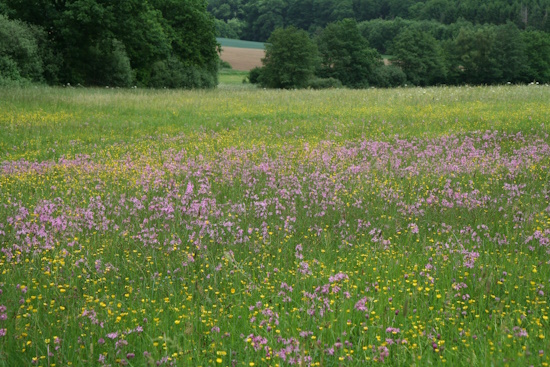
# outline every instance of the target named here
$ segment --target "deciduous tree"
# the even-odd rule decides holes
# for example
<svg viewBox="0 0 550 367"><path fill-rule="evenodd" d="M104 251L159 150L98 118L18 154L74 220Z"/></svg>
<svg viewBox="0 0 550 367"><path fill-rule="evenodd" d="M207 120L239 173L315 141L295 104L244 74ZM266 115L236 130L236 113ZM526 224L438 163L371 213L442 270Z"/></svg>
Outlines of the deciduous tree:
<svg viewBox="0 0 550 367"><path fill-rule="evenodd" d="M381 58L377 51L369 47L367 40L360 33L355 20L350 19L346 19L341 21L329 24L321 33L317 39L317 42L321 59L321 64L319 72L320 76L326 78L334 78L340 80L344 86L355 88L364 87L368 86L375 68L381 64Z"/></svg>
<svg viewBox="0 0 550 367"><path fill-rule="evenodd" d="M308 82L313 76L318 60L318 53L316 45L310 38L307 32L291 26L287 28L279 28L273 32L266 45L266 56L262 61L264 66L261 74L260 81L264 86L272 88L301 88L306 87Z"/></svg>

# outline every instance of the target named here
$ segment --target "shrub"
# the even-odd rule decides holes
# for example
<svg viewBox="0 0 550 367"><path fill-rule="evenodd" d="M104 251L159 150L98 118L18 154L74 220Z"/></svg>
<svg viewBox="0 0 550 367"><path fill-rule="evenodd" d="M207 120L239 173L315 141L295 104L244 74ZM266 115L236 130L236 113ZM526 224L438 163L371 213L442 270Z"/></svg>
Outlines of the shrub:
<svg viewBox="0 0 550 367"><path fill-rule="evenodd" d="M20 81L24 79L30 81L38 82L42 80L43 64L41 57L35 32L41 32L39 28L34 29L30 26L23 22L15 20L11 20L0 14L0 78L7 80Z"/></svg>
<svg viewBox="0 0 550 367"><path fill-rule="evenodd" d="M219 64L219 69L232 69L232 66L226 61L220 59Z"/></svg>
<svg viewBox="0 0 550 367"><path fill-rule="evenodd" d="M250 83L252 84L256 84L260 83L261 79L262 72L263 68L259 67L255 67L249 71L249 75L248 78Z"/></svg>
<svg viewBox="0 0 550 367"><path fill-rule="evenodd" d="M332 78L313 78L309 81L308 86L308 88L315 89L323 89L338 88L342 88L343 86L340 80L330 77Z"/></svg>
<svg viewBox="0 0 550 367"><path fill-rule="evenodd" d="M373 73L371 83L375 86L383 88L388 88L402 86L406 84L407 80L406 76L402 69L394 65L382 65L375 69Z"/></svg>
<svg viewBox="0 0 550 367"><path fill-rule="evenodd" d="M209 88L214 88L217 84L217 79L207 70L192 66L187 66L178 59L174 57L170 57L169 59L157 62L153 65L149 86L156 88L182 88L186 89Z"/></svg>

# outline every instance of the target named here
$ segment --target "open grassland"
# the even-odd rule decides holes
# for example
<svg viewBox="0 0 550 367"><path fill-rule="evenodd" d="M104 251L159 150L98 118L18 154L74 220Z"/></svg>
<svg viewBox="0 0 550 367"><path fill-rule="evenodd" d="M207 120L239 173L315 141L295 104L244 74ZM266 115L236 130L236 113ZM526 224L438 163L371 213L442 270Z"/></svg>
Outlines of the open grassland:
<svg viewBox="0 0 550 367"><path fill-rule="evenodd" d="M550 88L546 86L521 87L306 91L221 90L211 91L169 91L54 89L0 89L0 366L86 366L90 365L177 366L348 366L381 365L522 366L550 364L550 328L548 296L550 284Z"/></svg>

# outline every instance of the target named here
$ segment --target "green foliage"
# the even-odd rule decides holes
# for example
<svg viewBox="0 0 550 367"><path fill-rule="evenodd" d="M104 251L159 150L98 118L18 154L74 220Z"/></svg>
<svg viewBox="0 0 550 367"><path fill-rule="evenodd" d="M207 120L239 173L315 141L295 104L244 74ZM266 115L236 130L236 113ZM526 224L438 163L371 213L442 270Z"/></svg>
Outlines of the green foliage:
<svg viewBox="0 0 550 367"><path fill-rule="evenodd" d="M38 60L36 64L42 63L42 70L36 67L31 79L44 79L50 83L65 83L91 85L129 86L135 82L142 86L148 86L153 72L159 74L158 63L173 64L175 58L184 65L186 70L193 70L186 79L201 81L184 84L209 86L216 82L219 59L213 17L206 11L206 0L154 0L150 1L132 0L70 0L53 2L44 0L0 0L0 11L20 21L30 25L29 29L44 29L48 31L36 36L34 56L25 58L29 60ZM27 70L20 70L23 77L27 78ZM16 61L18 65L28 65L31 61L23 63Z"/></svg>
<svg viewBox="0 0 550 367"><path fill-rule="evenodd" d="M502 80L502 72L497 61L495 49L496 32L495 28L486 26L478 29L462 29L454 41L452 51L457 56L451 63L451 68L454 75L458 75L458 80L470 84L489 84L497 80Z"/></svg>
<svg viewBox="0 0 550 367"><path fill-rule="evenodd" d="M360 33L354 20L346 19L345 20L329 24L321 33L317 38L317 42L321 59L321 65L318 73L320 77L328 78L332 78L340 80L344 86L355 88L365 87L369 85L369 81L375 68L381 63L381 57L374 49L370 48L367 41Z"/></svg>
<svg viewBox="0 0 550 367"><path fill-rule="evenodd" d="M215 17L217 19L228 21L231 19L236 19L243 14L243 5L247 1L237 0L208 0L208 11L212 13Z"/></svg>
<svg viewBox="0 0 550 367"><path fill-rule="evenodd" d="M218 59L218 44L215 38L215 29L214 18L206 12L206 4L204 0L189 0L185 1L175 0L154 0L153 3L161 12L168 25L166 28L171 40L171 44L173 55L177 57L184 65L204 69L205 73L210 73L213 79L217 77Z"/></svg>
<svg viewBox="0 0 550 367"><path fill-rule="evenodd" d="M7 81L20 81L24 80L29 81L38 82L42 80L43 66L38 39L41 30L37 28L33 28L22 22L15 20L11 20L0 14L0 79Z"/></svg>
<svg viewBox="0 0 550 367"><path fill-rule="evenodd" d="M528 61L524 43L520 31L514 23L509 23L496 27L495 47L495 58L501 72L501 78L492 82L499 83L511 82L513 83L526 81Z"/></svg>
<svg viewBox="0 0 550 367"><path fill-rule="evenodd" d="M372 77L372 85L383 88L387 88L403 86L407 84L407 77L401 68L394 65L383 65L376 68Z"/></svg>
<svg viewBox="0 0 550 367"><path fill-rule="evenodd" d="M266 48L266 56L262 61L264 65L260 80L261 84L270 88L302 88L307 87L308 82L313 76L318 59L318 52L315 43L311 40L306 32L293 27L276 29L269 39Z"/></svg>
<svg viewBox="0 0 550 367"><path fill-rule="evenodd" d="M244 18L246 25L243 31L243 35L244 39L255 41L264 41L269 38L273 31L278 28L283 28L286 24L285 20L286 14L287 2L284 0L250 0L244 7L245 16Z"/></svg>
<svg viewBox="0 0 550 367"><path fill-rule="evenodd" d="M211 88L215 87L217 84L217 74L215 78L206 69L186 65L176 57L170 57L169 59L157 62L153 66L149 83L150 87L161 88L177 88L188 89Z"/></svg>
<svg viewBox="0 0 550 367"><path fill-rule="evenodd" d="M120 41L114 39L102 41L91 50L90 55L94 60L90 65L91 70L90 75L93 75L94 79L88 80L86 84L99 85L103 85L117 87L128 87L132 85L134 81L134 74L127 54L124 46Z"/></svg>
<svg viewBox="0 0 550 367"><path fill-rule="evenodd" d="M256 84L260 83L262 71L264 69L260 67L255 67L249 71L248 79L251 84Z"/></svg>
<svg viewBox="0 0 550 367"><path fill-rule="evenodd" d="M232 69L232 68L231 64L226 61L220 59L219 64L219 69Z"/></svg>
<svg viewBox="0 0 550 367"><path fill-rule="evenodd" d="M26 82L27 80L23 78L20 74L18 66L16 62L12 59L6 56L0 56L0 86L10 85L14 84L18 84L22 82Z"/></svg>
<svg viewBox="0 0 550 367"><path fill-rule="evenodd" d="M526 57L528 61L526 73L526 79L529 81L536 81L544 83L550 83L550 34L537 31L528 31L521 34L525 48Z"/></svg>
<svg viewBox="0 0 550 367"><path fill-rule="evenodd" d="M147 85L147 79L150 72L151 65L160 60L163 60L170 56L172 51L171 38L172 35L170 27L166 24L167 20L163 16L159 9L154 7L155 1L149 2L138 0L123 0L116 2L116 5L112 7L112 13L115 20L110 26L115 36L114 37L122 42L129 58L133 70L135 70L137 82L142 85ZM107 52L112 51L108 47Z"/></svg>
<svg viewBox="0 0 550 367"><path fill-rule="evenodd" d="M339 80L335 78L330 77L328 78L320 78L316 77L309 80L308 85L307 87L313 89L327 89L342 88L343 86L342 82Z"/></svg>
<svg viewBox="0 0 550 367"><path fill-rule="evenodd" d="M244 26L245 25L243 21L234 18L234 19L225 20L215 19L216 33L217 37L227 38L232 39L240 39Z"/></svg>
<svg viewBox="0 0 550 367"><path fill-rule="evenodd" d="M395 38L391 51L395 59L395 64L403 69L409 81L415 85L424 86L437 84L445 82L446 74L446 69L443 51L440 45L436 39L428 33L410 28L407 28Z"/></svg>
<svg viewBox="0 0 550 367"><path fill-rule="evenodd" d="M550 32L550 0L490 0L486 1L470 0L210 0L208 10L218 19L225 21L232 19L238 19L244 22L242 37L248 40L265 41L275 28L292 25L314 33L328 24L348 18L354 19L359 22L377 20L391 20L400 18L411 21L429 22L447 25L463 21L467 21L473 24L484 24L503 25L510 21L521 29L532 29ZM372 42L372 47L379 47Z"/></svg>
<svg viewBox="0 0 550 367"><path fill-rule="evenodd" d="M395 18L397 19L385 21L387 20L377 19L359 23L358 27L361 33L368 41L370 46L374 47L376 49L382 54L387 54L391 46L393 40L405 26L405 21L400 18Z"/></svg>

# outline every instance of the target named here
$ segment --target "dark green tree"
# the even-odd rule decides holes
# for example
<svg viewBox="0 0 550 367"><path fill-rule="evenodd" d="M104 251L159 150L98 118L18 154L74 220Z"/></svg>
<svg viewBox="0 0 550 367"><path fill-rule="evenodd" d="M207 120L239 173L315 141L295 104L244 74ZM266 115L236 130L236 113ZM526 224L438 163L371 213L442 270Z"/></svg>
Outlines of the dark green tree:
<svg viewBox="0 0 550 367"><path fill-rule="evenodd" d="M530 82L533 81L537 81L543 83L550 83L550 34L538 31L528 31L521 34L525 47L525 53L527 61L526 80Z"/></svg>
<svg viewBox="0 0 550 367"><path fill-rule="evenodd" d="M346 19L338 22L329 24L321 33L317 39L317 43L321 59L321 63L318 75L324 78L334 78L340 80L344 86L355 88L359 88L368 86L375 68L381 65L382 60L377 51L369 47L367 40L361 35L358 29L356 21L351 19Z"/></svg>
<svg viewBox="0 0 550 367"><path fill-rule="evenodd" d="M359 23L358 27L361 33L368 41L370 46L378 50L382 54L386 54L388 53L394 38L408 25L407 21L400 18L390 20L376 19L369 21Z"/></svg>
<svg viewBox="0 0 550 367"><path fill-rule="evenodd" d="M495 47L496 31L495 27L486 26L478 28L463 28L454 40L450 53L456 55L451 65L452 73L458 83L479 84L492 84L502 80L503 74L496 56Z"/></svg>
<svg viewBox="0 0 550 367"><path fill-rule="evenodd" d="M428 33L411 28L407 28L400 33L395 39L392 47L391 52L394 57L394 63L402 68L406 75L408 80L415 85L424 86L445 83L447 70L443 51L438 41Z"/></svg>
<svg viewBox="0 0 550 367"><path fill-rule="evenodd" d="M271 88L303 88L307 86L309 80L313 77L316 66L318 62L318 53L316 45L310 38L307 32L303 31L292 26L287 28L280 28L274 31L267 43L265 58L262 60L263 66L260 78L261 85Z"/></svg>
<svg viewBox="0 0 550 367"><path fill-rule="evenodd" d="M495 44L494 48L496 61L502 74L500 80L496 80L497 83L501 83L510 82L514 83L527 81L527 68L528 62L524 40L517 26L513 22L509 22L504 25L497 26L496 31Z"/></svg>
<svg viewBox="0 0 550 367"><path fill-rule="evenodd" d="M185 67L191 68L201 73L202 77L201 87L213 87L217 85L217 74L219 62L218 45L216 39L214 18L206 10L206 2L202 0L153 0L152 3L156 9L160 10L166 23L164 27L170 39L172 54L169 59L176 58ZM188 87L194 87L194 82ZM186 87L184 84L179 87Z"/></svg>
<svg viewBox="0 0 550 367"><path fill-rule="evenodd" d="M250 0L245 7L247 16L245 18L247 25L243 31L243 35L246 39L256 41L265 41L276 28L281 28L286 26L286 13L288 6L286 0Z"/></svg>
<svg viewBox="0 0 550 367"><path fill-rule="evenodd" d="M316 21L314 10L314 0L288 0L287 20L289 25L292 25L298 28L308 30Z"/></svg>
<svg viewBox="0 0 550 367"><path fill-rule="evenodd" d="M387 17L387 12L388 8L386 2L382 0L353 0L353 8L356 19L361 21Z"/></svg>
<svg viewBox="0 0 550 367"><path fill-rule="evenodd" d="M126 86L135 81L147 87L155 65L159 71L158 63L169 62L172 66L174 57L185 68L193 69L193 76L198 72L203 78L200 86L214 86L217 82L218 57L214 21L206 9L206 0L153 0L149 1L135 0L71 0L57 1L35 0L0 0L0 10L19 20L44 29L49 52L42 52L52 60L60 60L59 67L44 66L44 74L49 82L53 82L57 79L64 83L80 83L86 85L113 85Z"/></svg>

